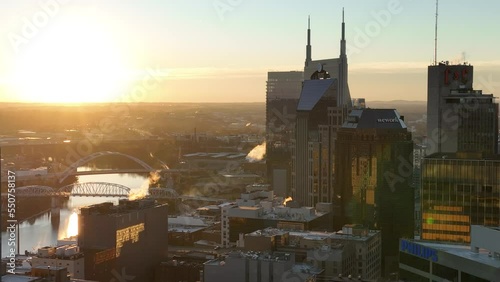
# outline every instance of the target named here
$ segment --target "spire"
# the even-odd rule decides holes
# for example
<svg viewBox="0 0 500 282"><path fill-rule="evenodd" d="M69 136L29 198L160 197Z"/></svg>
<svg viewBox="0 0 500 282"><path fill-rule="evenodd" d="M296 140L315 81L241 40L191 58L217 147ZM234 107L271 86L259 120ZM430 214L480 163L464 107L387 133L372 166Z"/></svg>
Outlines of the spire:
<svg viewBox="0 0 500 282"><path fill-rule="evenodd" d="M309 62L313 61L312 60L311 55L311 49L310 26L310 16L308 16L308 23L307 38L306 53L306 57L305 66L308 66Z"/></svg>
<svg viewBox="0 0 500 282"><path fill-rule="evenodd" d="M342 29L341 34L342 32L341 45L340 47L341 51L341 56L345 56L346 54L346 47L345 34L345 30L344 13L344 7L342 10Z"/></svg>

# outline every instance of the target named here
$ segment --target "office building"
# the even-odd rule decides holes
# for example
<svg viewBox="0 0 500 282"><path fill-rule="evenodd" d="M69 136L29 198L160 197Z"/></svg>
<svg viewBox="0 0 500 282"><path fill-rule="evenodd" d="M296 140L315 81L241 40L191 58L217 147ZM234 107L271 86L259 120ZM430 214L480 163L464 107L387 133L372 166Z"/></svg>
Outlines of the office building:
<svg viewBox="0 0 500 282"><path fill-rule="evenodd" d="M119 205L115 206L111 203L104 203L82 208L79 217L79 226L78 245L84 254L85 262L85 278L100 281L112 281L118 275L132 277L137 281L153 281L155 268L167 254L167 237L168 225L167 204L157 204L153 199L142 199L133 201L125 200L120 200Z"/></svg>
<svg viewBox="0 0 500 282"><path fill-rule="evenodd" d="M343 20L342 25L342 37L340 46L340 58L334 59L313 61L311 57L310 36L310 29L308 29L308 42L306 50L306 62L304 70L304 81L297 108L296 128L292 156L292 172L291 193L294 200L308 206L313 206L319 202L333 202L333 182L335 170L334 164L335 152L335 141L337 137L337 133L347 115L348 111L352 106L347 80L347 65L345 33L345 24Z"/></svg>
<svg viewBox="0 0 500 282"><path fill-rule="evenodd" d="M440 281L485 282L489 281L500 282L500 230L498 227L494 228L488 228L483 226L471 225L472 233L472 240L470 245L457 245L407 239L400 239L399 264L399 275L400 281L424 282L431 281Z"/></svg>
<svg viewBox="0 0 500 282"><path fill-rule="evenodd" d="M289 190L291 174L291 140L294 136L295 126L296 109L302 86L303 76L303 71L290 71L288 72L268 72L266 99L266 162L268 178L276 195L284 197L291 195Z"/></svg>
<svg viewBox="0 0 500 282"><path fill-rule="evenodd" d="M306 57L304 71L304 80L315 79L319 78L324 73L330 77L338 80L338 105L346 105L349 109L352 105L352 102L348 85L348 67L346 49L345 31L344 12L342 13L341 36L339 58L326 59L312 60L312 53L310 27L310 20L308 24L306 52Z"/></svg>
<svg viewBox="0 0 500 282"><path fill-rule="evenodd" d="M174 259L167 261L161 263L156 269L155 278L154 282L177 282L181 281L186 282L195 282L202 281L204 264L209 259L198 258L178 257L174 257Z"/></svg>
<svg viewBox="0 0 500 282"><path fill-rule="evenodd" d="M283 228L293 230L316 230L327 231L331 229L330 206L327 204L318 204L316 208L310 207L302 206L296 202L283 203L283 198L279 198L275 199L272 191L259 191L251 193L245 193L234 203L229 203L225 205L221 205L221 242L224 247L228 247L242 239L241 235L269 227Z"/></svg>
<svg viewBox="0 0 500 282"><path fill-rule="evenodd" d="M421 238L425 240L458 242L463 243L470 243L470 225L500 226L500 220L500 159L500 155L484 157L481 153L437 153L424 158L422 166L422 194L421 199L422 205Z"/></svg>
<svg viewBox="0 0 500 282"><path fill-rule="evenodd" d="M360 277L364 279L376 279L380 278L381 272L381 231L371 230L358 226L350 225L346 225L340 231L334 232L300 231L295 231L272 228L268 228L250 233L244 235L244 250L248 251L267 252L271 252L275 251L293 253L295 257L296 261L307 261L316 267L324 270L323 275L329 277L336 276L334 277L343 276Z"/></svg>
<svg viewBox="0 0 500 282"><path fill-rule="evenodd" d="M74 245L62 245L64 246L52 247L47 247L39 248L37 252L37 256L32 257L31 263L32 267L41 266L50 266L51 268L60 267L65 267L68 273L72 278L81 279L85 279L84 272L84 254L80 251L78 246Z"/></svg>
<svg viewBox="0 0 500 282"><path fill-rule="evenodd" d="M412 186L413 167L412 163L413 141L402 116L395 109L353 109L338 134L336 153L336 169L335 204L340 205L340 212L334 216L334 223L346 224L351 223L361 224L371 229L378 229L382 231L382 263L384 267L384 273L388 273L392 270L397 269L398 238L413 238L414 232L414 190Z"/></svg>
<svg viewBox="0 0 500 282"><path fill-rule="evenodd" d="M498 106L492 94L483 94L481 90L473 90L473 66L465 64L451 65L447 61L428 67L427 139L427 154L438 153L454 153L458 151L473 152L479 152L487 154L498 154Z"/></svg>
<svg viewBox="0 0 500 282"><path fill-rule="evenodd" d="M253 252L245 252L233 251L226 256L206 262L204 265L204 282L235 281L263 282L268 281L286 281L309 282L315 281L314 277L322 271L306 264L296 264L293 254L282 252L267 253Z"/></svg>

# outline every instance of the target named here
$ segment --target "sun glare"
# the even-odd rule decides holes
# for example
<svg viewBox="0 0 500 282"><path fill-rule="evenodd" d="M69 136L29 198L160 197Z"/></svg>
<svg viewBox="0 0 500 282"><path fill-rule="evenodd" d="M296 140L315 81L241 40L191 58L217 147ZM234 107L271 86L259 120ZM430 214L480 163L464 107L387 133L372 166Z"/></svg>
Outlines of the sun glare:
<svg viewBox="0 0 500 282"><path fill-rule="evenodd" d="M11 80L14 89L20 101L31 102L62 103L107 102L112 100L127 83L126 63L124 61L124 57L120 52L121 48L113 41L111 34L97 24L79 18L81 20L68 23L57 22L51 27L44 30L27 44L26 48L20 52Z"/></svg>
<svg viewBox="0 0 500 282"><path fill-rule="evenodd" d="M78 235L78 214L75 212L74 212L70 215L69 219L67 231L67 237Z"/></svg>

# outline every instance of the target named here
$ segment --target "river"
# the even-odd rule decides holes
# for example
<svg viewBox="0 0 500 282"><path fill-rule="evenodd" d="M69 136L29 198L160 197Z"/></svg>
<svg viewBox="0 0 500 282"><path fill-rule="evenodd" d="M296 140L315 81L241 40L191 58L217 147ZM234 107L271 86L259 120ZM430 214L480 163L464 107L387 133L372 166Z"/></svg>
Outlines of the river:
<svg viewBox="0 0 500 282"><path fill-rule="evenodd" d="M80 207L106 202L118 203L118 198L102 197L70 197L66 204L61 208L60 213L59 226L53 226L50 210L40 214L31 219L20 224L18 237L20 240L20 253L24 254L25 250L32 251L36 251L38 247L56 245L58 239L61 239L77 233L77 213ZM141 194L146 192L148 187L149 181L147 174L140 175L138 174L100 174L96 175L80 175L77 180L79 183L90 182L107 182L120 184L131 188L131 194ZM2 232L2 257L6 257L9 254L7 242L8 236L7 232Z"/></svg>

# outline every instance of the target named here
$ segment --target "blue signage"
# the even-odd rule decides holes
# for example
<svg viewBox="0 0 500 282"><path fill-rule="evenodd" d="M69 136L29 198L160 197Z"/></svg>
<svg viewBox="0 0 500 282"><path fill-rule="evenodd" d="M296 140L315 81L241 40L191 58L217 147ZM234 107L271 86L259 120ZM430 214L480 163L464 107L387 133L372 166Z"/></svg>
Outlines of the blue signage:
<svg viewBox="0 0 500 282"><path fill-rule="evenodd" d="M403 240L400 241L400 251L408 253L431 261L436 262L438 261L438 254L437 250L409 241L403 239Z"/></svg>

